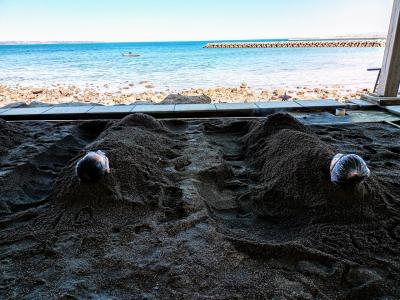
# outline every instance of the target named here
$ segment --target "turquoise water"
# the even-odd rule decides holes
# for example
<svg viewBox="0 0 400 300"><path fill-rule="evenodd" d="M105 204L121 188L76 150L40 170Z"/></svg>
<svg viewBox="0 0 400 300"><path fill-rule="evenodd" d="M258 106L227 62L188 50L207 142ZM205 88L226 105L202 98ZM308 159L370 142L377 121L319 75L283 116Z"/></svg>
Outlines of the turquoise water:
<svg viewBox="0 0 400 300"><path fill-rule="evenodd" d="M264 49L202 49L207 42L164 42L162 43L102 43L80 44L26 45L0 45L0 84L21 85L50 86L54 84L86 86L87 85L102 86L107 83L116 88L132 83L139 89L141 81L149 81L154 85L156 90L178 90L187 88L230 87L238 87L243 81L253 88L339 85L363 87L373 86L376 76L376 72L367 72L366 68L381 67L384 48L308 48ZM136 58L123 57L121 53L130 51L142 55Z"/></svg>

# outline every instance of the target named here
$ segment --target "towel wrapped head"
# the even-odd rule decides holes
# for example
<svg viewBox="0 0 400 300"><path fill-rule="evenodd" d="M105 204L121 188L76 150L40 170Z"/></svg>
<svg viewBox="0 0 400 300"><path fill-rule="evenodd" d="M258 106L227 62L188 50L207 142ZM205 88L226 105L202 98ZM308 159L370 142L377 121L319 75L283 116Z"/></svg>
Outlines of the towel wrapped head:
<svg viewBox="0 0 400 300"><path fill-rule="evenodd" d="M110 173L109 161L106 155L103 151L99 150L95 152L89 152L78 161L76 165L76 173L79 178L81 182L93 182L91 183L97 182L103 178L106 175Z"/></svg>
<svg viewBox="0 0 400 300"><path fill-rule="evenodd" d="M370 176L370 171L365 161L359 156L355 154L348 154L346 155L338 153L340 154L335 155L331 163L330 167L331 181L336 184L341 185L356 185L362 182Z"/></svg>

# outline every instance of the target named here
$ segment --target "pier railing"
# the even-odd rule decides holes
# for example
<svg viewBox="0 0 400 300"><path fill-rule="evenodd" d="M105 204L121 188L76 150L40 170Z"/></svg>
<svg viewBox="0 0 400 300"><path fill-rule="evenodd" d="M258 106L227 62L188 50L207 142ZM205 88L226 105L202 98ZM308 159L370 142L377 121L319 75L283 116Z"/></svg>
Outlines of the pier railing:
<svg viewBox="0 0 400 300"><path fill-rule="evenodd" d="M385 47L386 41L384 40L331 40L327 41L290 41L268 42L233 42L211 43L206 44L203 48L326 48L330 47L334 48L345 47Z"/></svg>

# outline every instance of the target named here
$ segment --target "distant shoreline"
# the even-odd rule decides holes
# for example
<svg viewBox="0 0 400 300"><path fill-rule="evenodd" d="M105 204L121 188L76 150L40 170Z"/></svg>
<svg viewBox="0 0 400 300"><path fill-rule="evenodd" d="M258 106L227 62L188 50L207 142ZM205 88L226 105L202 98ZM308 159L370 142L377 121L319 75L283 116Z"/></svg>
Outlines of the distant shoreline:
<svg viewBox="0 0 400 300"><path fill-rule="evenodd" d="M226 40L219 40L185 41L0 41L0 45L10 46L15 45L46 45L69 44L111 44L115 43L119 44L138 43L170 43L183 42L181 43L190 42L202 42L206 43L213 42L235 42L276 41L328 41L333 40L337 41L356 40L386 40L386 36L382 35L354 35L350 36L343 36L321 37L305 37L283 38L259 39L248 39Z"/></svg>
<svg viewBox="0 0 400 300"><path fill-rule="evenodd" d="M105 43L107 42L95 41L0 41L0 45L48 45L67 44L92 44L101 43Z"/></svg>

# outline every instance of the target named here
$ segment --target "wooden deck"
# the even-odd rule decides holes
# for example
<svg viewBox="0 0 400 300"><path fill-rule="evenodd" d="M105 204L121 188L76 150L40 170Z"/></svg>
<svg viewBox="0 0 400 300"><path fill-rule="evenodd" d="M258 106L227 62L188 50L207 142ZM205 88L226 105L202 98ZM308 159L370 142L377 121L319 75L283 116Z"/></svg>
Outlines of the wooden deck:
<svg viewBox="0 0 400 300"><path fill-rule="evenodd" d="M244 117L261 116L280 111L293 112L325 111L334 112L336 108L340 108L357 109L361 108L366 109L378 106L363 100L354 100L348 103L343 104L333 100L305 100L303 101L277 101L245 103L192 104L147 105L139 104L112 106L89 105L73 106L48 106L24 108L12 108L0 109L0 118L7 120L66 120L89 119L117 119L133 113L145 113L158 118L189 118L194 117L198 118L211 117Z"/></svg>

